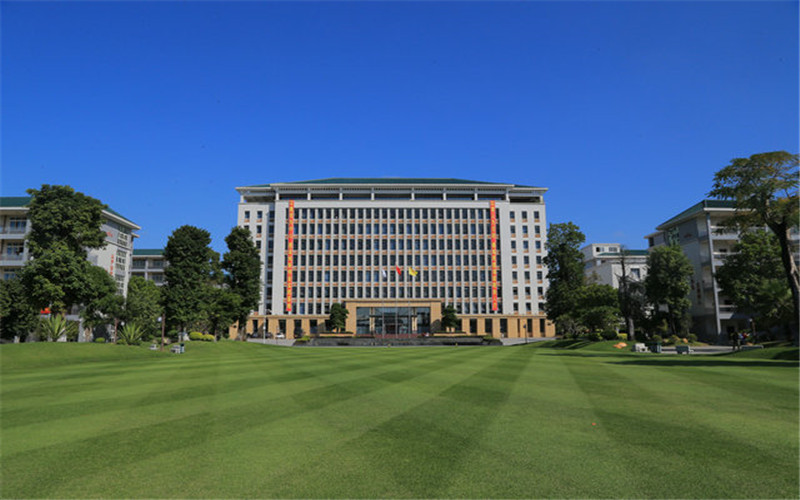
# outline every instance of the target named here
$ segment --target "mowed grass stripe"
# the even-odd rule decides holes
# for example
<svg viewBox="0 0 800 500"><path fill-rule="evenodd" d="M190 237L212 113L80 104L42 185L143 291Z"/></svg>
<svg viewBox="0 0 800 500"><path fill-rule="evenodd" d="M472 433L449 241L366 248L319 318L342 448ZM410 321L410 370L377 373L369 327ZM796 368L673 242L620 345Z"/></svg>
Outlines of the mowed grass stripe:
<svg viewBox="0 0 800 500"><path fill-rule="evenodd" d="M208 410L208 399L215 391L212 386L221 382L211 377L212 383L201 386L203 392L197 392L192 380L184 380L173 376L164 385L171 387L173 398L167 398L151 405L147 395L140 399L141 389L134 381L126 384L126 389L133 395L126 399L129 405L111 410L105 410L72 419L64 417L55 426L52 422L41 423L33 422L16 429L10 427L4 445L4 454L8 455L28 450L37 446L50 446L57 443L82 439L106 430L115 431L138 428L149 423L156 423L166 420L179 421ZM243 391L233 390L227 392L227 406L247 404L254 396L263 402L288 396L295 397L315 388L326 387L326 382L315 378L313 374L295 371L289 372L269 372L262 378L255 376L254 380L262 382ZM341 357L333 363L315 363L312 369L318 373L325 373L331 370L340 370L336 377L340 380L364 375L350 375L352 370L344 369L347 357ZM400 356L380 363L381 370L404 363ZM357 364L349 363L347 367L365 367L362 361ZM242 373L250 373L249 368L240 364ZM374 369L376 363L374 359L367 367ZM47 440L36 439L43 435L48 436ZM224 383L227 388L236 381ZM314 399L316 393L311 393L310 399ZM187 389L180 384L189 384ZM137 378L135 372L131 378ZM4 429L7 422L3 421ZM265 394L264 389L270 389ZM189 393L192 397L185 397Z"/></svg>
<svg viewBox="0 0 800 500"><path fill-rule="evenodd" d="M421 361L444 353L448 360L421 364L417 374L406 374L401 381L398 372L385 373L393 382L376 391L320 408L316 408L274 424L263 426L248 434L260 447L242 442L244 435L237 435L232 439L221 439L181 452L180 456L197 457L198 462L213 462L234 455L248 465L239 469L212 470L188 484L164 486L170 490L158 489L158 495L198 497L217 496L240 497L304 497L307 490L302 485L318 490L328 489L326 496L338 496L330 491L340 483L342 491L351 490L351 484L345 481L346 463L356 459L355 455L343 454L336 451L343 443L352 440L358 441L360 435L429 398L431 391L453 383L448 373L473 373L486 363L482 352L480 358L464 349L445 349L424 352L417 350L396 350ZM143 476L160 465L172 463L178 453L157 457L157 461L138 470ZM369 463L364 468L362 482L375 483L380 482L376 476L381 474L375 464Z"/></svg>
<svg viewBox="0 0 800 500"><path fill-rule="evenodd" d="M160 421L151 425L106 433L8 456L10 465L7 476L12 479L5 484L4 491L34 491L24 496L57 496L58 486L76 475L74 468L69 464L77 460L86 466L87 474L96 473L106 463L115 461L134 462L206 442L211 439L242 433L267 422L288 418L315 408L322 408L335 402L345 400L379 389L388 383L373 375L388 371L403 371L406 375L392 383L400 383L416 375L405 366L376 361L374 370L356 379L346 379L334 384L297 391L285 396L232 407L226 406L172 420ZM444 368L448 365L435 357L419 360L430 365L430 369ZM78 496L90 495L88 491L82 491ZM49 481L41 482L40 477L49 477Z"/></svg>
<svg viewBox="0 0 800 500"><path fill-rule="evenodd" d="M115 393L96 390L103 380L86 373L90 385L46 390L48 378L82 372L63 360L49 368L42 360L60 354L69 359L70 349L95 346L37 345L39 360L24 350L31 368L15 359L13 371L3 367L2 409L19 419L22 407L31 403L18 383L36 389L44 411L92 403L98 396L118 405L113 411L99 410L30 425L2 422L2 497L314 497L442 497L519 498L542 497L709 497L796 498L798 494L798 364L722 357L647 357L615 352L594 354L539 348L295 349L228 343L191 345L187 355L152 357L152 353L126 349L94 350L105 363L87 362L86 350L75 357L81 366L109 365ZM196 397L166 399L204 385ZM32 372L43 381L39 387L29 384ZM153 384L156 371L164 386Z"/></svg>
<svg viewBox="0 0 800 500"><path fill-rule="evenodd" d="M353 497L357 498L396 497L405 498L436 497L446 489L453 469L473 451L473 443L479 439L496 410L504 402L520 371L530 357L519 352L497 349L483 359L483 363L471 363L468 369L462 364L460 374L439 372L438 375L451 375L438 380L439 391L390 418L373 425L368 422L363 425L364 432L325 454L315 458L314 463L336 465L319 471L311 480L290 474L283 474L270 483L266 497L273 493L279 497L313 497L322 484L332 484L325 494L334 497Z"/></svg>

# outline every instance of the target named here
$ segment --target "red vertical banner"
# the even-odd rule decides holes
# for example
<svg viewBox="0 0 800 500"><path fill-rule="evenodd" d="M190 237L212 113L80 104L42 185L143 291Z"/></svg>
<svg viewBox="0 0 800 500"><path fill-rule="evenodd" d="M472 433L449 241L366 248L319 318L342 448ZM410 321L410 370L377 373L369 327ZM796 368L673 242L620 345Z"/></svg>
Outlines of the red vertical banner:
<svg viewBox="0 0 800 500"><path fill-rule="evenodd" d="M286 285L287 289L286 296L286 312L290 313L292 309L293 285L293 265L294 243L294 224L295 220L294 215L294 200L289 201L288 225L287 236L288 234L286 256L287 254L287 261L286 270L287 274Z"/></svg>
<svg viewBox="0 0 800 500"><path fill-rule="evenodd" d="M492 286L491 290L492 298L492 311L498 311L497 278L497 229L496 206L496 201L490 201L490 224L491 246L491 274Z"/></svg>

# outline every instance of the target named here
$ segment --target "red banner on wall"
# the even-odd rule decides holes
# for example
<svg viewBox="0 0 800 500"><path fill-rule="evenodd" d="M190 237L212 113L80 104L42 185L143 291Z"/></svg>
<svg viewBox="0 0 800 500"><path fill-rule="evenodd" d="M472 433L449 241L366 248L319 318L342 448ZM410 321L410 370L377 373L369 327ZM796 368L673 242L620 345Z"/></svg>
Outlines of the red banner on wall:
<svg viewBox="0 0 800 500"><path fill-rule="evenodd" d="M287 233L288 237L287 242L287 252L286 250L287 260L286 270L287 274L286 285L287 290L286 295L286 312L290 313L292 309L293 285L293 264L294 242L294 202L292 199L289 203L288 223Z"/></svg>
<svg viewBox="0 0 800 500"><path fill-rule="evenodd" d="M491 274L492 286L491 290L492 296L492 311L498 311L497 276L497 229L496 206L496 201L490 201L490 224L491 246Z"/></svg>

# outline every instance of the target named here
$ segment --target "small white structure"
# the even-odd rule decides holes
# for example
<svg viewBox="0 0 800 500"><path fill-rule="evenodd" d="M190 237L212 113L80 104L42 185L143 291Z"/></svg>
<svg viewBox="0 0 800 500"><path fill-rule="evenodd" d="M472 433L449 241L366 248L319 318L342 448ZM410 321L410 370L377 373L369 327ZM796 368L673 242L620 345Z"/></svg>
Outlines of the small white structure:
<svg viewBox="0 0 800 500"><path fill-rule="evenodd" d="M630 281L638 282L643 280L647 273L647 250L632 250L624 249L619 243L593 243L582 248L584 267L584 275L589 280L593 280L599 284L606 284L618 289L620 279L623 275L622 269L624 264L626 274Z"/></svg>

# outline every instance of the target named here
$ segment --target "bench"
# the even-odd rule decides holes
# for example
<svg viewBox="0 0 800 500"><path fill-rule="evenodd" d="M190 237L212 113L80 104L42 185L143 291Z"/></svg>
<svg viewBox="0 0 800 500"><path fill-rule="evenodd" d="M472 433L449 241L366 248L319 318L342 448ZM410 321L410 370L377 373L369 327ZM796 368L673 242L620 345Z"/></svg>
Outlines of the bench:
<svg viewBox="0 0 800 500"><path fill-rule="evenodd" d="M689 354L695 351L688 345L679 345L677 346L676 347L676 353L679 354Z"/></svg>
<svg viewBox="0 0 800 500"><path fill-rule="evenodd" d="M740 350L744 351L749 350L762 349L765 347L762 345L742 345L740 348Z"/></svg>
<svg viewBox="0 0 800 500"><path fill-rule="evenodd" d="M158 350L159 348L157 344L151 344L149 348L151 350Z"/></svg>
<svg viewBox="0 0 800 500"><path fill-rule="evenodd" d="M643 343L635 343L633 346L633 352L638 352L636 353L643 352L648 352L647 346Z"/></svg>
<svg viewBox="0 0 800 500"><path fill-rule="evenodd" d="M180 345L175 345L170 348L170 352L173 353L178 354L182 353L182 349L181 349Z"/></svg>

